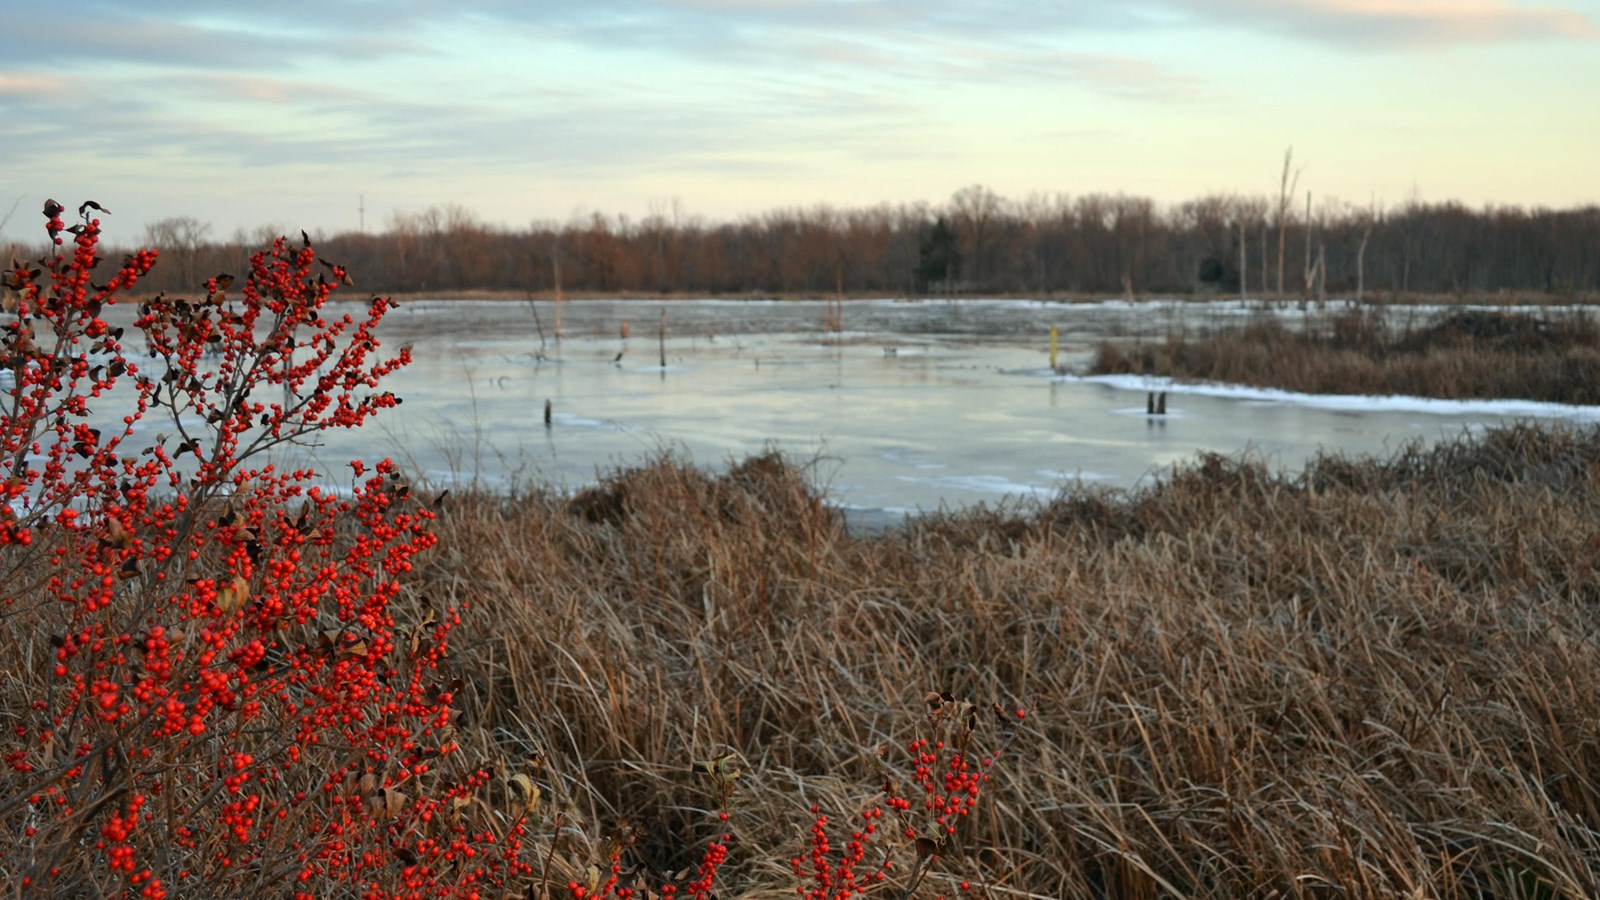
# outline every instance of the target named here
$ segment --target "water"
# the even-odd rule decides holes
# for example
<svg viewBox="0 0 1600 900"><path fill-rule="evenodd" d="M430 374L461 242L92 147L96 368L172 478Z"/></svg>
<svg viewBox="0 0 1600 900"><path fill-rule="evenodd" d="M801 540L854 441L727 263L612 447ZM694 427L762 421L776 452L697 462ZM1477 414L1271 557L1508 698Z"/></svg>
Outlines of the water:
<svg viewBox="0 0 1600 900"><path fill-rule="evenodd" d="M860 301L846 304L843 333L827 334L825 302L587 301L562 304L561 341L556 340L552 303L413 301L390 313L379 333L387 346L412 343L416 362L387 383L405 402L360 432L332 433L321 447L306 451L325 471L349 478L348 460L391 456L439 486L475 482L494 489L529 480L571 489L593 482L599 473L669 450L711 467L773 447L806 464L833 501L868 518L1050 494L1074 480L1127 488L1203 451L1252 452L1272 465L1294 470L1321 448L1364 454L1383 453L1416 438L1435 439L1528 415L1587 421L1600 419L1600 409L1506 404L1418 404L1378 398L1294 398L1263 392L1212 390L1206 394L1142 379L1088 380L1058 377L1048 366L1049 328L1060 327L1062 364L1081 370L1102 337L1160 338L1166 332L1235 323L1252 313L1235 303L1070 305L1019 301ZM1145 415L1146 390L1170 388L1166 417ZM660 311L667 311L665 368L659 362ZM546 399L554 412L549 428L542 421Z"/></svg>
<svg viewBox="0 0 1600 900"><path fill-rule="evenodd" d="M417 362L391 383L406 404L379 426L376 443L439 483L475 478L494 486L522 477L569 487L591 482L598 472L669 449L712 466L772 447L813 465L813 477L846 508L895 514L1051 493L1072 480L1127 487L1203 451L1252 452L1274 465L1294 469L1321 448L1379 454L1416 438L1436 439L1529 413L1573 419L1596 419L1600 410L1479 404L1424 411L1377 398L1354 398L1328 408L1258 392L1235 397L1171 393L1165 418L1145 415L1145 382L1098 383L1057 377L1048 368L1048 328L1057 324L1062 338L1061 363L1081 369L1100 338L1159 335L1237 321L1248 313L1236 304L1067 305L1013 301L856 302L846 305L843 333L827 334L824 302L591 301L562 304L562 341L554 341L555 311L551 304L447 302L408 303L385 320L390 339L413 342ZM666 367L661 367L657 334L662 310L667 310ZM342 442L321 451L335 460L358 446ZM548 429L541 416L547 398L554 412Z"/></svg>

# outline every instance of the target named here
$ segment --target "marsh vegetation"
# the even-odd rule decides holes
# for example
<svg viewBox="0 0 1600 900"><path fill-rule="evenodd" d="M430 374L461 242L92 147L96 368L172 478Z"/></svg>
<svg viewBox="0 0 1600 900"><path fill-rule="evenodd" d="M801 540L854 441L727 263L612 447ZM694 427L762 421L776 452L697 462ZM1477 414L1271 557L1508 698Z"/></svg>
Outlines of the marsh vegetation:
<svg viewBox="0 0 1600 900"><path fill-rule="evenodd" d="M1600 664L1593 609L1600 596L1600 434L1517 426L1381 459L1323 456L1289 477L1247 460L1207 455L1134 492L1071 490L1046 503L921 518L888 535L855 536L781 458L753 457L717 478L668 458L612 473L600 486L570 497L533 491L456 499L441 522L439 549L409 583L408 596L443 597L466 606L452 664L468 686L461 699L463 746L483 759L547 758L546 789L598 827L626 818L637 829L636 858L661 867L684 866L703 802L689 763L732 747L747 761L735 804L740 855L728 871L744 896L779 896L788 876L766 848L793 846L812 803L847 811L871 802L877 787L872 748L911 733L906 712L931 688L1034 709L1000 765L964 857L936 866L990 897L1588 897L1600 889ZM584 864L576 836L560 856Z"/></svg>
<svg viewBox="0 0 1600 900"><path fill-rule="evenodd" d="M1268 315L1241 326L1174 332L1157 341L1101 341L1089 369L1097 374L1139 374L1280 388L1309 394L1402 395L1448 399L1520 399L1579 405L1600 404L1600 327L1587 311L1500 311L1471 308L1418 313L1374 307L1360 307L1309 318L1297 326Z"/></svg>
<svg viewBox="0 0 1600 900"><path fill-rule="evenodd" d="M152 269L155 253L137 253L98 285L98 203L80 205L78 227L50 200L46 233L74 249L5 270L4 506L0 506L0 645L16 649L0 678L0 883L36 896L693 897L853 896L1582 898L1600 893L1600 573L1600 430L1510 425L1369 458L1321 454L1289 473L1256 459L1204 454L1126 491L1073 486L1045 499L924 514L884 532L855 531L797 464L771 451L712 473L667 453L574 491L525 482L497 491L429 488L392 461L350 461L343 490L315 470L262 464L267 448L360 427L402 400L379 386L411 358L378 338L390 301L373 297L360 316L323 313L346 271L283 237L252 257L248 276L209 278L202 302L158 295L125 326L100 314ZM1444 353L1550 351L1548 329L1484 326L1467 338L1439 336ZM120 428L93 415L118 388L139 398ZM138 333L148 353L136 359L122 341Z"/></svg>

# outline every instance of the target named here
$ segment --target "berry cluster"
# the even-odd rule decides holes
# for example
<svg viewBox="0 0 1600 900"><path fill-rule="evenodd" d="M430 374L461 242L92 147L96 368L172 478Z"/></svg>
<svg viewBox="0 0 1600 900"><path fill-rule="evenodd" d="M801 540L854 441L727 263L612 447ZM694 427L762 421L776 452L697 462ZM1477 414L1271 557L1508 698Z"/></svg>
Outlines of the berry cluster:
<svg viewBox="0 0 1600 900"><path fill-rule="evenodd" d="M454 702L464 686L444 668L459 609L433 608L402 591L402 579L434 544L434 504L418 499L393 461L350 461L351 484L335 489L323 473L273 462L274 449L363 424L401 401L382 382L411 359L408 347L384 358L376 330L394 304L376 296L349 313L328 305L348 273L317 256L310 240L279 239L250 258L247 274L208 278L198 298L148 297L119 319L117 305L158 262L153 250L130 254L100 283L100 205L87 201L70 228L54 200L44 206L50 248L35 264L14 262L0 274L0 643L20 646L0 684L0 882L49 896L260 896L397 898L547 895L556 837L538 867L529 862L539 792L526 775L509 775L504 791L456 745ZM843 900L885 880L894 860L872 843L889 837L914 849L904 893L910 897L938 858L957 846L999 750L973 765L973 706L931 693L928 714L936 736L911 742L908 790L885 768L884 796L835 848L828 817L814 807L810 853L792 860L799 893L808 900ZM739 761L731 751L699 765L716 787L719 822L696 867L662 879L624 867L621 849L598 854L609 866L565 885L571 898L713 897L733 839L728 812ZM490 802L514 785L523 798L508 811ZM142 355L123 343L143 338Z"/></svg>
<svg viewBox="0 0 1600 900"><path fill-rule="evenodd" d="M996 704L993 711L1007 732L998 749L985 756L975 757L971 747L978 713L972 703L956 700L948 693L928 693L929 729L946 737L918 737L905 746L911 782L903 786L883 759L887 755L882 747L878 754L884 777L881 801L863 811L843 846L836 848L830 837L830 819L819 806L814 806L808 853L791 858L790 865L798 884L795 892L805 900L844 900L867 892L872 885L884 881L895 868L892 850L883 848L875 865L866 861L872 841L886 837L880 823L888 809L899 825L889 833L902 837L914 856L906 876L904 896L912 895L939 858L958 846L961 824L976 809L981 790L990 779L987 772L1016 733L1013 726L1027 714L1022 709L1008 714ZM959 892L967 891L971 884L963 879L954 885Z"/></svg>
<svg viewBox="0 0 1600 900"><path fill-rule="evenodd" d="M401 401L381 381L411 359L406 347L383 359L376 328L393 304L374 297L356 314L333 314L328 298L350 279L342 268L318 258L310 242L281 239L251 257L246 275L209 278L198 300L155 295L118 320L113 308L157 263L154 251L136 252L102 278L100 206L87 202L70 228L53 200L44 209L52 250L34 264L14 263L4 271L0 323L0 612L9 634L31 636L6 689L0 759L1 880L54 894L162 897L172 894L253 895L297 883L301 897L348 889L366 896L495 895L532 869L521 861L522 819L461 815L489 777L455 762L451 702L457 689L440 669L457 612L401 610L399 579L434 542L432 509L412 496L395 463L354 464L357 481L341 493L310 468L279 468L268 452L282 444L312 442L327 429L354 428ZM145 354L124 344L142 336Z"/></svg>

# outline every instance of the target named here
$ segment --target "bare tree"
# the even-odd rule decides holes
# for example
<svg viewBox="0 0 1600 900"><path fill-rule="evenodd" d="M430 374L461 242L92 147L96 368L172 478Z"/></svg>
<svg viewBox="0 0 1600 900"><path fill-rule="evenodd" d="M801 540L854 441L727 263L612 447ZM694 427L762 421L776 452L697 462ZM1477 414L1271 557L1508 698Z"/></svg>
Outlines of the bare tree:
<svg viewBox="0 0 1600 900"><path fill-rule="evenodd" d="M1000 212L1002 201L992 190L980 184L975 184L959 190L952 196L951 209L960 234L970 244L965 257L969 260L969 277L975 281L990 274L983 267L994 221Z"/></svg>
<svg viewBox="0 0 1600 900"><path fill-rule="evenodd" d="M669 202L653 197L648 203L648 213L641 223L641 233L650 246L652 280L657 291L665 296L673 287L673 279L669 278L668 253L669 234L675 240L679 231L676 221L676 197L672 202L673 222L668 220Z"/></svg>
<svg viewBox="0 0 1600 900"><path fill-rule="evenodd" d="M0 233L3 233L5 228L14 214L17 208L21 204L22 197L19 196L13 203L5 216L0 218Z"/></svg>
<svg viewBox="0 0 1600 900"><path fill-rule="evenodd" d="M1363 299L1365 256L1371 235L1381 213L1374 198L1366 208L1357 211L1355 220L1361 231L1356 257L1356 275L1355 302L1359 305Z"/></svg>
<svg viewBox="0 0 1600 900"><path fill-rule="evenodd" d="M1246 218L1241 212L1237 217L1237 231L1240 299L1242 303L1247 300L1248 286L1248 267L1247 254L1248 240L1245 228Z"/></svg>
<svg viewBox="0 0 1600 900"><path fill-rule="evenodd" d="M1315 229L1312 211L1312 192L1307 190L1306 209L1304 228L1304 243L1303 262L1305 285L1302 296L1309 297L1315 278L1314 260L1312 254L1312 247L1313 233Z"/></svg>
<svg viewBox="0 0 1600 900"><path fill-rule="evenodd" d="M1292 145L1285 152L1280 184L1280 190L1277 213L1278 246L1277 265L1277 293L1280 298L1284 295L1284 283L1286 226L1289 215L1289 206L1293 195L1296 191L1301 169L1292 169Z"/></svg>
<svg viewBox="0 0 1600 900"><path fill-rule="evenodd" d="M954 289L1120 295L1189 290L1213 281L1231 295L1273 302L1272 229L1280 228L1281 284L1292 266L1308 301L1332 291L1353 292L1366 302L1366 282L1401 291L1540 291L1589 298L1600 290L1600 205L1557 210L1504 207L1476 211L1459 203L1412 201L1383 212L1315 197L1304 222L1296 223L1300 197L1212 195L1169 206L1126 195L1093 194L1005 200L977 185L943 203L892 208L787 208L708 225L679 212L677 201L658 202L643 221L585 213L570 221L533 222L515 230L485 222L458 205L389 214L378 232L331 234L317 252L361 272L364 291L547 290L558 283L564 301L583 291L823 291L837 299L859 292ZM191 290L208 274L240 271L246 252L282 233L298 236L298 226L245 230L220 241L195 219L169 219L148 230L165 259L145 285L152 290ZM0 262L38 252L38 244L8 229L0 237ZM1301 260L1287 256L1287 231L1304 226ZM1296 161L1288 155L1282 190L1294 183Z"/></svg>
<svg viewBox="0 0 1600 900"><path fill-rule="evenodd" d="M1238 197L1233 200L1232 210L1235 217L1238 243L1240 298L1246 300L1248 292L1248 247L1250 236L1248 228L1260 224L1264 238L1266 215L1269 206L1265 198L1257 197ZM1263 238L1259 266L1262 270L1261 293L1264 298L1266 292L1265 274L1267 267L1266 246Z"/></svg>
<svg viewBox="0 0 1600 900"><path fill-rule="evenodd" d="M1315 297L1320 307L1323 300L1321 290L1318 286L1321 282L1321 273L1325 259L1313 255L1313 240L1314 232L1319 231L1320 217L1314 217L1312 211L1312 193L1308 190L1307 195L1304 234L1303 275L1302 304Z"/></svg>
<svg viewBox="0 0 1600 900"><path fill-rule="evenodd" d="M200 251L211 228L210 224L188 216L168 217L149 224L145 227L145 241L174 260L180 276L182 289L191 290L199 287L197 264Z"/></svg>
<svg viewBox="0 0 1600 900"><path fill-rule="evenodd" d="M422 226L419 215L397 211L391 215L389 236L394 262L393 277L397 286L402 290L411 289L409 259L413 249L418 242Z"/></svg>
<svg viewBox="0 0 1600 900"><path fill-rule="evenodd" d="M1319 240L1317 251L1316 274L1316 302L1319 309L1325 307L1326 297L1326 279L1327 275L1326 258L1326 244Z"/></svg>
<svg viewBox="0 0 1600 900"><path fill-rule="evenodd" d="M15 257L25 255L20 242L13 240L0 242L0 267L9 262ZM18 197L4 217L0 219L0 234L3 234L5 229L21 202L22 197Z"/></svg>

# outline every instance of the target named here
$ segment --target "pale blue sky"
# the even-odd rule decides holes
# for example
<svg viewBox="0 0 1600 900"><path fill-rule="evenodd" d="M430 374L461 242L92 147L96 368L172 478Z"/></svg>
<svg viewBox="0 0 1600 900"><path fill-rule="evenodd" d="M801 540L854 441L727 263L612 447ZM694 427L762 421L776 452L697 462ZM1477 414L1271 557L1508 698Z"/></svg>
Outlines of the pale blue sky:
<svg viewBox="0 0 1600 900"><path fill-rule="evenodd" d="M511 227L592 210L640 217L678 197L685 211L719 221L776 207L944 201L960 186L982 182L1001 194L1123 192L1174 202L1213 192L1273 193L1285 146L1305 165L1301 188L1355 202L1422 199L1558 206L1600 202L1600 0L1032 0L549 0L291 0L243 5L187 0L51 3L2 0L8 34L0 67L0 213L24 198L3 238L31 230L40 199L97 200L116 212L109 224L132 239L147 221L184 214L212 223L214 236L269 223L288 229L354 230L363 194L369 231L384 226L393 212L455 202Z"/></svg>

